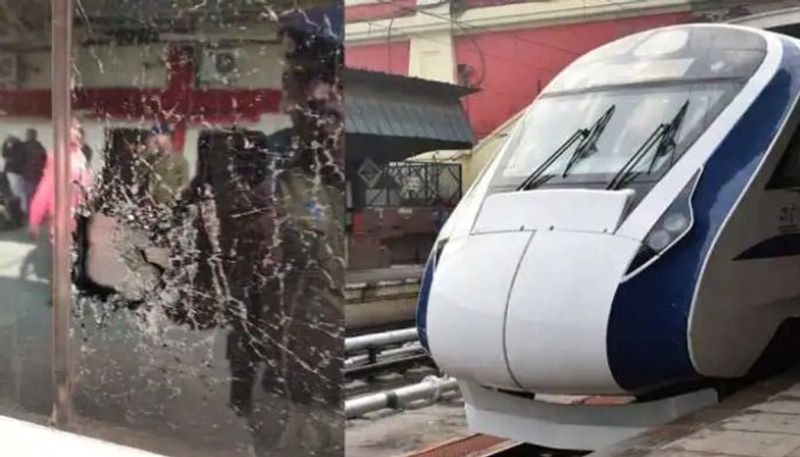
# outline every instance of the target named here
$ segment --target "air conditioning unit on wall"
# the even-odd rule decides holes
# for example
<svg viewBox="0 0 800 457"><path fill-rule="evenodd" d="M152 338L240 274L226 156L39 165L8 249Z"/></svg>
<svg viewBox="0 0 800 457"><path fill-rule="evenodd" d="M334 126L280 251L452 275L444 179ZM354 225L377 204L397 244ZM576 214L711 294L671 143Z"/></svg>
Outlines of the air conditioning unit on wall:
<svg viewBox="0 0 800 457"><path fill-rule="evenodd" d="M200 83L205 85L230 84L234 82L239 78L240 64L242 53L240 49L203 49L200 63L198 71L198 79Z"/></svg>
<svg viewBox="0 0 800 457"><path fill-rule="evenodd" d="M19 59L17 55L13 53L4 52L0 52L0 85L11 85L19 82Z"/></svg>

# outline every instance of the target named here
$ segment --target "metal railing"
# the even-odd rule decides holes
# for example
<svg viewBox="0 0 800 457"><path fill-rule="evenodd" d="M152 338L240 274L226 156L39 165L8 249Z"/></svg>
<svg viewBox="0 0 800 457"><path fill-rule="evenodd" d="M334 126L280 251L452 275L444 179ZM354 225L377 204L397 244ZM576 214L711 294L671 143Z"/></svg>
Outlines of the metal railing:
<svg viewBox="0 0 800 457"><path fill-rule="evenodd" d="M365 179L364 200L366 206L381 207L412 207L433 206L439 204L454 206L461 199L462 177L460 164L419 162L394 162L376 168L369 180Z"/></svg>

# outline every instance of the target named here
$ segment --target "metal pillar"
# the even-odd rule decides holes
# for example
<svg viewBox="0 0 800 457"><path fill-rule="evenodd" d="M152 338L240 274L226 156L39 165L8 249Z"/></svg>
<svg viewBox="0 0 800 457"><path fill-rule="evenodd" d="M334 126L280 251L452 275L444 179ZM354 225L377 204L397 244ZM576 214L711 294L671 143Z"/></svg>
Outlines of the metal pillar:
<svg viewBox="0 0 800 457"><path fill-rule="evenodd" d="M52 57L52 77L51 106L54 131L54 149L53 153L55 178L55 200L53 222L54 241L53 247L52 292L53 314L53 378L55 393L53 420L58 427L68 424L72 412L71 397L69 347L70 310L71 306L70 247L71 230L70 197L70 168L69 139L71 123L71 57L73 4L73 0L51 0L52 16L51 49Z"/></svg>

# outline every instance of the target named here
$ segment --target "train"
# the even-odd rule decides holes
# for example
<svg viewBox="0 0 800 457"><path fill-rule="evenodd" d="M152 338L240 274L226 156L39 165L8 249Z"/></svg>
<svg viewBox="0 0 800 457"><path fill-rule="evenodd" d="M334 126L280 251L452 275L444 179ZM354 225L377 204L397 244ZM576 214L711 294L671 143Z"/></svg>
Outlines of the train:
<svg viewBox="0 0 800 457"><path fill-rule="evenodd" d="M687 24L654 29L618 39L581 56L559 73L534 100L499 150L477 178L438 235L424 270L417 311L418 336L439 368L457 378L464 397L467 420L472 430L559 449L596 450L720 401L738 381L750 376L787 323L800 316L800 85L800 40L763 30L724 24Z"/></svg>

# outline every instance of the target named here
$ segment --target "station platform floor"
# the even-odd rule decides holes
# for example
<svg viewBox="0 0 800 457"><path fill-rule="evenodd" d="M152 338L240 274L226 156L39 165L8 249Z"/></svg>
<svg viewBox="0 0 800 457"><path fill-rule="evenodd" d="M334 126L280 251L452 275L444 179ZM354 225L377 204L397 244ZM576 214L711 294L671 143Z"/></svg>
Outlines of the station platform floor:
<svg viewBox="0 0 800 457"><path fill-rule="evenodd" d="M404 457L438 444L470 435L467 425L463 402L458 398L430 405L405 410L401 412L380 412L372 413L366 418L348 420L345 429L345 457Z"/></svg>
<svg viewBox="0 0 800 457"><path fill-rule="evenodd" d="M407 265L395 265L385 268L381 268L358 270L348 270L346 273L346 282L349 287L379 286L385 284L389 285L393 283L410 281L415 282L419 281L422 276L424 265L413 264Z"/></svg>
<svg viewBox="0 0 800 457"><path fill-rule="evenodd" d="M399 265L386 268L352 271L346 271L346 285L345 296L346 300L345 313L346 328L350 331L364 331L378 327L395 324L400 322L407 323L414 320L421 278L423 269L423 265Z"/></svg>
<svg viewBox="0 0 800 457"><path fill-rule="evenodd" d="M588 457L725 457L729 456L752 457L800 457L800 368L796 368L744 389L719 403L682 418L674 422L654 429L605 449L591 453Z"/></svg>

